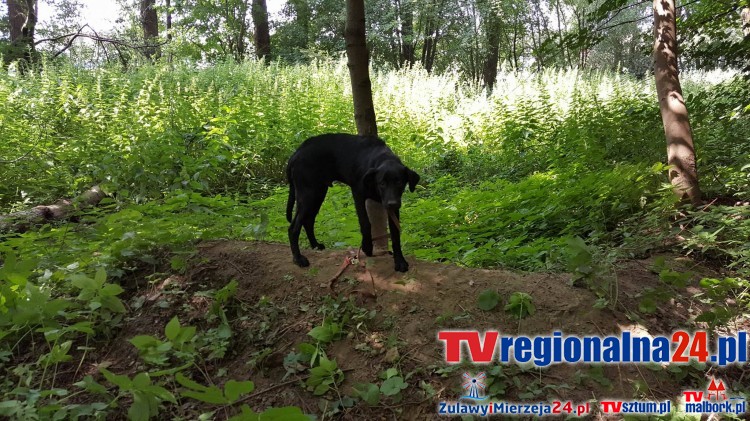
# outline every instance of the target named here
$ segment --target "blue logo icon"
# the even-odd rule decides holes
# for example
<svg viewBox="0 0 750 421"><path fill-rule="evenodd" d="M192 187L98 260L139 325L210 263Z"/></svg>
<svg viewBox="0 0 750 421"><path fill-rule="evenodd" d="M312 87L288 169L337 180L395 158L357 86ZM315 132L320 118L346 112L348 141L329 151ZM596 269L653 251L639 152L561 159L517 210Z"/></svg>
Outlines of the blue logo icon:
<svg viewBox="0 0 750 421"><path fill-rule="evenodd" d="M467 395L461 397L461 399L482 400L488 399L487 397L483 397L482 393L486 387L486 381L485 383L486 375L483 371L475 376L470 375L469 373L465 373L462 375L463 381L462 385L463 389L467 392Z"/></svg>

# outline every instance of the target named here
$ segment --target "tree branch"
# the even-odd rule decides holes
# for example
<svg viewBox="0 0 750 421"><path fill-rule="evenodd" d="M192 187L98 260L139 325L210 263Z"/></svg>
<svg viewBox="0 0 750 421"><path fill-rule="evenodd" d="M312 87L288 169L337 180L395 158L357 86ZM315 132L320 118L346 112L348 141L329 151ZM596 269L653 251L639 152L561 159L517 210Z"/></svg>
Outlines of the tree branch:
<svg viewBox="0 0 750 421"><path fill-rule="evenodd" d="M152 45L150 44L132 44L125 41L114 38L111 38L99 35L92 27L87 24L84 24L75 32L54 37L37 40L33 45L38 45L47 42L58 42L67 38L68 38L63 48L55 53L52 57L54 59L71 47L74 41L78 38L86 38L102 44L106 43L111 44L120 52L117 47L125 47L130 49L139 50L154 47L159 47L167 44L167 41ZM92 32L90 33L83 32L87 28Z"/></svg>

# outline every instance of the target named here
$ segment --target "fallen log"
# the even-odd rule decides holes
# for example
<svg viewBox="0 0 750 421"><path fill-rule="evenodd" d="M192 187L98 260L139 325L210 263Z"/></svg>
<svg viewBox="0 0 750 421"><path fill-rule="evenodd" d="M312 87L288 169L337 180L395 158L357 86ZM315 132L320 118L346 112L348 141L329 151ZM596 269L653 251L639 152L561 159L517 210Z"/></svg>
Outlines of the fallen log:
<svg viewBox="0 0 750 421"><path fill-rule="evenodd" d="M24 232L35 226L57 220L63 220L67 218L76 211L95 206L107 195L98 186L94 186L74 199L61 199L50 205L43 205L37 206L31 209L12 213L4 215L0 215L0 234L15 232Z"/></svg>

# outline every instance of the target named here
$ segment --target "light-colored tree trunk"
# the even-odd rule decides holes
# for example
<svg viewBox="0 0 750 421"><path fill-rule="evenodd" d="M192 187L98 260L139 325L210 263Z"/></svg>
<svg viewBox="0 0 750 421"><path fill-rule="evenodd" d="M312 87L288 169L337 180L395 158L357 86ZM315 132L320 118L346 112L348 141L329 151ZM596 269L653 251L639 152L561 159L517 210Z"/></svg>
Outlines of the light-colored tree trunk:
<svg viewBox="0 0 750 421"><path fill-rule="evenodd" d="M743 35L746 37L750 37L750 7L744 7L741 12L741 20Z"/></svg>
<svg viewBox="0 0 750 421"><path fill-rule="evenodd" d="M348 60L347 65L349 70L352 87L355 121L359 135L377 136L377 128L372 95L371 82L369 76L369 54L366 42L364 0L347 0L347 17L345 29L346 49ZM371 231L374 242L374 249L387 249L387 223L388 217L385 208L380 204L367 199L366 204L368 216L372 227Z"/></svg>
<svg viewBox="0 0 750 421"><path fill-rule="evenodd" d="M675 0L653 0L655 41L654 46L654 67L657 92L662 120L667 141L668 163L671 167L669 171L669 178L677 195L682 199L697 205L701 199L696 166L696 159L693 139L686 106L682 93L678 75L677 45L675 9Z"/></svg>

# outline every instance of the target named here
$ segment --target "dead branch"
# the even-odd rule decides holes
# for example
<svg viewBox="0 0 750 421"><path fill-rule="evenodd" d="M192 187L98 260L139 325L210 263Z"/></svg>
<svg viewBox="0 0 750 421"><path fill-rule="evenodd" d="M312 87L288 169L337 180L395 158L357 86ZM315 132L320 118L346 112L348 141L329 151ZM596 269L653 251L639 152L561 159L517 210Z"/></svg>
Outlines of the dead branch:
<svg viewBox="0 0 750 421"><path fill-rule="evenodd" d="M28 210L16 212L5 215L0 215L0 233L19 232L25 232L33 226L42 224L56 220L62 220L68 218L73 212L90 207L96 206L106 195L98 186L94 186L74 199L62 199L51 205L40 205Z"/></svg>
<svg viewBox="0 0 750 421"><path fill-rule="evenodd" d="M59 42L66 39L64 46L51 57L56 58L71 47L76 39L81 38L86 38L100 44L109 44L113 46L120 52L119 47L123 47L135 50L140 50L148 48L159 47L165 45L167 41L155 44L133 44L126 41L115 38L106 37L99 34L88 24L84 24L75 32L70 33L54 37L37 40L33 45L38 45L47 42ZM87 27L90 32L84 32Z"/></svg>

